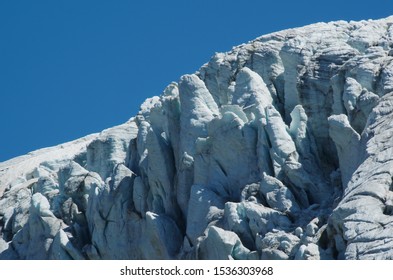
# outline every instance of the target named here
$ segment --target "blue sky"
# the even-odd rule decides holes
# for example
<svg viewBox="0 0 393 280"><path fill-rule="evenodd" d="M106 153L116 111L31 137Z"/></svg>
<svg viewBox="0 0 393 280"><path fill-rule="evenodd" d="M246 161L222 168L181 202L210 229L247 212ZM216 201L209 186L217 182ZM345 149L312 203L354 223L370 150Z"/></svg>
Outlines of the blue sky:
<svg viewBox="0 0 393 280"><path fill-rule="evenodd" d="M317 1L207 0L191 1L181 0L171 1L93 0L55 0L0 0L0 162L36 149L69 141L124 122L137 113L140 105L146 98L160 94L167 84L178 79L182 74L193 73L216 52L228 51L234 46L264 34L288 28L297 27L320 21L373 19L382 18L393 14L393 6L389 0L359 1Z"/></svg>

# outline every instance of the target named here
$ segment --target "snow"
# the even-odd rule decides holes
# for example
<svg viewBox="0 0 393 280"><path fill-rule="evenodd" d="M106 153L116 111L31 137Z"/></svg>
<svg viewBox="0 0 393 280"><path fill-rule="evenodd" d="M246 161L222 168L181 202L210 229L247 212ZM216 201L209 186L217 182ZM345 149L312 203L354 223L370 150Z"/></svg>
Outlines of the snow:
<svg viewBox="0 0 393 280"><path fill-rule="evenodd" d="M347 259L393 259L393 243L390 232L393 222L392 162L393 65L392 61L393 17L374 21L321 23L262 36L225 53L217 53L197 73L184 75L164 89L163 95L146 99L137 115L125 123L65 144L36 151L0 164L0 259Z"/></svg>
<svg viewBox="0 0 393 280"><path fill-rule="evenodd" d="M23 156L17 157L4 162L0 163L0 198L8 186L14 186L23 182L30 177L33 172L41 163L45 163L55 170L64 163L73 159L78 155L86 151L87 146L99 135L97 134L91 134L91 135L72 141L52 147L40 149Z"/></svg>

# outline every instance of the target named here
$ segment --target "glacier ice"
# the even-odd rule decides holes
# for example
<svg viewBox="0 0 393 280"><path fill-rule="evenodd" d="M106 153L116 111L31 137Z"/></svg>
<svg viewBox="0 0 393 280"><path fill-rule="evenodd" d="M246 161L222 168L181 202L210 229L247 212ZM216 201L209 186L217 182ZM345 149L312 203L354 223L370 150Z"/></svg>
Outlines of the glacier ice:
<svg viewBox="0 0 393 280"><path fill-rule="evenodd" d="M393 225L393 141L393 17L378 20L320 23L265 35L225 53L217 53L194 74L185 75L165 88L162 95L147 99L136 116L125 123L68 143L40 150L0 163L0 259L291 259L393 259L393 239L391 232Z"/></svg>

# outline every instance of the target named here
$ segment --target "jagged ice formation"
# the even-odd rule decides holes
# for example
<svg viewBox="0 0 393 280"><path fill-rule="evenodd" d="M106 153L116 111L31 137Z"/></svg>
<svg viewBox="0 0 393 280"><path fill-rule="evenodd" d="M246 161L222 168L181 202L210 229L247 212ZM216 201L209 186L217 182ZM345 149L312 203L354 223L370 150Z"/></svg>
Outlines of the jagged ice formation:
<svg viewBox="0 0 393 280"><path fill-rule="evenodd" d="M380 20L321 23L262 36L227 53L218 53L195 74L181 76L179 83L170 83L161 96L147 99L141 107L139 114L123 124L60 146L39 150L0 164L0 259L393 259L393 253L393 121L393 17Z"/></svg>

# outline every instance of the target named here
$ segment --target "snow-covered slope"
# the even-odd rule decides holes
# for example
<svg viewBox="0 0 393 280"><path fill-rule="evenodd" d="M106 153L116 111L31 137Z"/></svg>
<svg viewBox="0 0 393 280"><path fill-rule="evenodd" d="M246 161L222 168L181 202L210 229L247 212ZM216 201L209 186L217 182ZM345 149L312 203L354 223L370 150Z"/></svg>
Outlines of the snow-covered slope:
<svg viewBox="0 0 393 280"><path fill-rule="evenodd" d="M27 180L36 178L39 176L33 174L35 169L44 162L52 166L49 168L56 170L65 163L75 159L79 155L85 152L86 149L93 139L97 138L98 134L93 134L74 141L66 143L53 147L41 149L19 157L0 163L0 197L3 195L4 191L7 187L9 188L16 184L19 184Z"/></svg>
<svg viewBox="0 0 393 280"><path fill-rule="evenodd" d="M299 259L393 259L393 239L390 233L393 225L392 165L393 105L393 17L374 21L321 23L266 35L234 48L229 53L218 53L195 74L182 76L178 82L170 84L160 96L146 100L139 114L124 124L78 140L55 147L41 150L0 164L0 259Z"/></svg>

